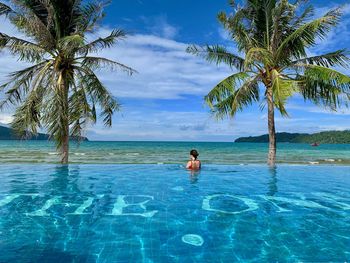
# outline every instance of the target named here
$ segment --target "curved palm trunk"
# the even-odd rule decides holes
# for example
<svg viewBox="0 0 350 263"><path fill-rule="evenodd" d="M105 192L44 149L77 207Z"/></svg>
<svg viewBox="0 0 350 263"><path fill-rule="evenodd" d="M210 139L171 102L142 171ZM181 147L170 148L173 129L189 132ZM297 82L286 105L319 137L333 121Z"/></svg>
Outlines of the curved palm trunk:
<svg viewBox="0 0 350 263"><path fill-rule="evenodd" d="M62 128L60 142L61 140L61 145L60 149L61 155L61 163L64 164L68 164L69 160L69 121L68 114L69 116L68 102L68 85L66 80L63 76L63 78L61 81L61 103L62 101L61 110L62 108L61 126Z"/></svg>
<svg viewBox="0 0 350 263"><path fill-rule="evenodd" d="M63 132L65 133L62 137L61 155L61 163L64 164L68 164L69 158L69 130L67 129ZM67 126L68 128L68 125Z"/></svg>
<svg viewBox="0 0 350 263"><path fill-rule="evenodd" d="M268 114L268 123L269 143L268 162L269 167L270 166L275 166L276 156L276 135L275 128L274 111L274 107L272 89L273 88L269 87L267 89L267 94Z"/></svg>

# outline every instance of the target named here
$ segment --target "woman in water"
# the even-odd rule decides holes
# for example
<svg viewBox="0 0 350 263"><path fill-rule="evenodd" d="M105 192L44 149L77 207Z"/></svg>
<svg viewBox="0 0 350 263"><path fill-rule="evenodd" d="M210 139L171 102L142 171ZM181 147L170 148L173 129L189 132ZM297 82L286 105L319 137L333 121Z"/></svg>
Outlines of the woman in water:
<svg viewBox="0 0 350 263"><path fill-rule="evenodd" d="M190 159L187 164L186 167L187 169L194 170L199 170L201 167L201 162L197 159L199 155L199 154L196 149L195 151L194 149L190 151Z"/></svg>

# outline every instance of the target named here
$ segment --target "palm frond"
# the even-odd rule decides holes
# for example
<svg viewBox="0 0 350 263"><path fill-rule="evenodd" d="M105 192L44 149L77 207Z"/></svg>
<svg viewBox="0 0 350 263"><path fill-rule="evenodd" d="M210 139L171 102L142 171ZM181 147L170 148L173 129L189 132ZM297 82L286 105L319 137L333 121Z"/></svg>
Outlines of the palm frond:
<svg viewBox="0 0 350 263"><path fill-rule="evenodd" d="M287 37L286 37L277 50L276 54L276 58L282 58L286 56L290 57L294 57L298 59L306 55L305 49L316 44L316 39L324 39L329 31L338 24L341 15L342 13L340 8L332 10L322 17L314 20L303 25L298 28ZM296 40L300 43L297 45ZM302 41L302 44L299 42Z"/></svg>
<svg viewBox="0 0 350 263"><path fill-rule="evenodd" d="M100 81L93 71L89 68L85 67L75 67L75 70L80 71L83 77L79 79L81 85L84 89L92 101L96 104L100 105L101 109L101 114L100 114L103 119L105 126L112 126L112 117L114 112L120 110L120 105L112 95L105 87Z"/></svg>
<svg viewBox="0 0 350 263"><path fill-rule="evenodd" d="M131 75L135 73L137 73L137 71L132 68L125 65L121 63L115 61L100 57L84 56L85 57L77 58L77 60L82 59L81 63L83 67L87 67L93 70L98 69L102 67L106 67L112 70L113 71L119 69Z"/></svg>
<svg viewBox="0 0 350 263"><path fill-rule="evenodd" d="M125 31L118 29L116 29L112 31L110 35L104 38L99 38L81 47L77 50L77 53L82 54L84 54L93 53L103 49L109 48L116 44L117 41L125 39L126 35Z"/></svg>
<svg viewBox="0 0 350 263"><path fill-rule="evenodd" d="M244 63L244 59L237 55L231 53L226 50L226 48L218 45L210 46L209 45L202 47L194 45L192 45L187 48L187 52L198 56L202 57L207 60L207 61L216 63L217 65L223 63L228 65L232 68L235 68L239 70L243 70Z"/></svg>
<svg viewBox="0 0 350 263"><path fill-rule="evenodd" d="M48 81L50 84L50 92L45 99L45 107L43 110L41 119L43 125L46 129L51 138L53 138L56 144L57 149L61 149L65 141L66 136L69 136L69 113L68 94L68 90L72 80L70 75L66 72L62 71L52 71L52 75L48 76Z"/></svg>
<svg viewBox="0 0 350 263"><path fill-rule="evenodd" d="M84 45L84 37L79 34L75 34L67 36L66 36L60 39L59 38L58 45L60 50L64 50L65 53L72 53L74 54L77 49Z"/></svg>
<svg viewBox="0 0 350 263"><path fill-rule="evenodd" d="M317 81L331 84L340 88L342 92L346 93L350 93L350 76L349 76L338 71L333 69L321 66L315 65L306 65L305 68L304 76L309 79Z"/></svg>
<svg viewBox="0 0 350 263"><path fill-rule="evenodd" d="M295 12L297 3L295 4L290 4L288 0L282 0L276 5L274 7L272 11L272 23L271 28L272 34L271 32L270 50L274 51L277 50L279 45L283 39L285 39L286 35L290 34L291 30L291 26L290 25L291 21L295 15Z"/></svg>
<svg viewBox="0 0 350 263"><path fill-rule="evenodd" d="M225 29L229 32L231 36L235 41L237 45L239 51L241 52L256 46L256 43L254 38L252 38L251 34L251 30L246 27L244 23L245 20L249 15L246 9L239 8L236 12L234 16L227 16L225 12L220 12L218 15L218 19Z"/></svg>
<svg viewBox="0 0 350 263"><path fill-rule="evenodd" d="M35 76L44 69L50 66L50 62L45 61L36 65L26 68L26 69L11 73L9 82L6 83L0 86L0 91L5 91L5 96L0 103L0 111L5 105L12 104L21 103L28 92L31 88L35 88L38 83L32 81ZM43 73L38 75L45 75L44 71ZM31 84L35 84L34 86Z"/></svg>
<svg viewBox="0 0 350 263"><path fill-rule="evenodd" d="M249 78L249 74L248 74L244 72L240 72L229 76L216 85L205 97L205 100L208 105L212 108L213 108L215 104L224 100L229 96L233 94L236 89L240 86Z"/></svg>
<svg viewBox="0 0 350 263"><path fill-rule="evenodd" d="M103 3L104 2L89 2L80 8L80 12L81 14L78 18L78 31L81 32L89 32L93 31L97 24L103 19L105 15L103 11L104 7L108 4L107 2Z"/></svg>
<svg viewBox="0 0 350 263"><path fill-rule="evenodd" d="M273 57L270 51L265 49L266 48L250 48L246 55L244 66L245 70L249 70L253 67L261 68L262 67L258 65L263 65L263 67L268 67L273 65L274 64Z"/></svg>
<svg viewBox="0 0 350 263"><path fill-rule="evenodd" d="M13 10L7 5L3 3L0 3L0 16L5 15L7 15L13 12Z"/></svg>
<svg viewBox="0 0 350 263"><path fill-rule="evenodd" d="M32 1L16 1L16 6L22 10L11 13L9 16L9 19L13 25L15 25L18 30L24 33L28 36L36 40L37 44L38 43L47 50L49 50L54 47L55 43L54 37L50 31L50 27L52 26L52 13L51 9L47 6L43 7L44 6L28 6L26 5ZM38 8L38 10L35 9Z"/></svg>
<svg viewBox="0 0 350 263"><path fill-rule="evenodd" d="M44 49L40 46L32 42L24 40L19 38L6 35L7 34L0 33L0 47L7 48L8 48L11 53L18 56L20 60L32 62L37 62L42 60L44 55L46 54L46 50Z"/></svg>
<svg viewBox="0 0 350 263"><path fill-rule="evenodd" d="M343 96L349 96L350 92L350 77L333 69L315 65L304 65L306 69L303 75L298 75L297 78L300 84L300 91L304 98L312 101L317 104L321 103L326 106L331 108L333 110L340 106Z"/></svg>
<svg viewBox="0 0 350 263"><path fill-rule="evenodd" d="M258 86L259 76L254 76L256 77L251 77L245 80L243 84L235 89L227 96L222 98L214 104L212 106L212 111L216 117L216 118L221 119L227 116L233 117L238 111L242 111L246 107L254 103L259 101L259 88Z"/></svg>
<svg viewBox="0 0 350 263"><path fill-rule="evenodd" d="M40 123L40 112L45 92L45 87L39 86L30 93L21 106L17 108L14 115L14 119L11 124L12 128L14 129L16 133L22 137L27 138L30 136L37 134L37 128L41 126Z"/></svg>
<svg viewBox="0 0 350 263"><path fill-rule="evenodd" d="M46 100L45 110L41 117L43 124L47 131L50 136L50 139L54 139L56 144L56 148L59 149L63 146L63 140L66 135L66 125L68 125L68 112L65 110L63 98L61 97L59 93L55 92L50 96L50 100Z"/></svg>
<svg viewBox="0 0 350 263"><path fill-rule="evenodd" d="M340 50L321 55L303 58L292 62L292 64L309 64L321 66L326 67L333 67L335 66L348 67L350 59L349 58L346 49L341 49L343 50Z"/></svg>
<svg viewBox="0 0 350 263"><path fill-rule="evenodd" d="M69 97L69 116L70 120L69 121L71 128L70 135L74 137L79 141L82 137L82 132L88 123L95 123L96 121L92 108L86 96L84 89L78 87L73 94Z"/></svg>
<svg viewBox="0 0 350 263"><path fill-rule="evenodd" d="M288 117L288 114L286 110L285 106L287 99L291 97L297 90L297 81L293 80L286 79L276 70L272 70L271 74L272 82L272 90L273 98L275 106L280 112L282 116L284 116Z"/></svg>
<svg viewBox="0 0 350 263"><path fill-rule="evenodd" d="M306 23L306 21L314 16L314 11L315 11L313 6L309 5L310 6L307 6L301 14L300 16L296 17L295 21L293 22L293 26L294 28L298 28Z"/></svg>

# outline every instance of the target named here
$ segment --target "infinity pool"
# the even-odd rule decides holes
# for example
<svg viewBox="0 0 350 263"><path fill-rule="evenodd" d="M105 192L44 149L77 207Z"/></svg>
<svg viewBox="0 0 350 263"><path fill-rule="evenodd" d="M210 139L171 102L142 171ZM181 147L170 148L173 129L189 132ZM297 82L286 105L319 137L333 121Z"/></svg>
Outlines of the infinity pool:
<svg viewBox="0 0 350 263"><path fill-rule="evenodd" d="M253 165L239 166L210 165L204 167L200 174L191 174L178 165L78 165L66 166L44 165L0 165L0 262L191 262L254 262L337 261L342 262L350 260L350 167L322 166L280 166L276 169Z"/></svg>

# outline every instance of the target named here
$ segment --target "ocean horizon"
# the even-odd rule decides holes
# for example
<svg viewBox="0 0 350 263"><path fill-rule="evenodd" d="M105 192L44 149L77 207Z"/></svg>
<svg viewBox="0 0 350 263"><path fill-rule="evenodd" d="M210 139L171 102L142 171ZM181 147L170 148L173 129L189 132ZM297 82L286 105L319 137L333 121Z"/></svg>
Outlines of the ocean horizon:
<svg viewBox="0 0 350 263"><path fill-rule="evenodd" d="M85 164L183 164L187 161L190 149L197 149L200 154L199 158L203 164L224 164L228 165L247 164L265 164L268 147L268 143L236 143L232 142L164 141L89 141L78 143L71 143L70 152L70 163ZM314 165L321 164L350 165L350 144L322 144L317 147L313 147L308 144L294 143L278 143L277 158L277 163L296 164L309 164ZM3 163L59 163L59 154L56 150L54 142L49 141L0 141L0 157Z"/></svg>

